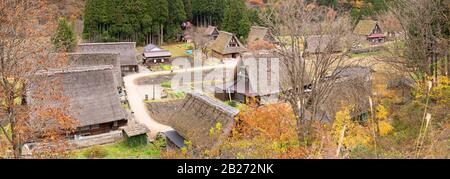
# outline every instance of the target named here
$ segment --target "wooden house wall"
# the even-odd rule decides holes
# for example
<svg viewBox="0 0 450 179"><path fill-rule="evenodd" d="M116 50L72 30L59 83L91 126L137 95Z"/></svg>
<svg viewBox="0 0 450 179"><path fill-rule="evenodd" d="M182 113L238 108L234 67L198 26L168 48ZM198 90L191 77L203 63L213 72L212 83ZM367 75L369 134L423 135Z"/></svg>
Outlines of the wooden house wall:
<svg viewBox="0 0 450 179"><path fill-rule="evenodd" d="M115 127L114 124L116 122L113 122L101 124L98 125L98 128L94 127L96 126L94 125L89 126L89 129L85 130L82 130L82 127L77 129L76 133L72 134L75 135L88 135L86 136L92 135L96 135L111 132L111 131L118 130L119 128L124 126L127 125L127 120L120 120L122 121L117 121L116 120L117 124Z"/></svg>

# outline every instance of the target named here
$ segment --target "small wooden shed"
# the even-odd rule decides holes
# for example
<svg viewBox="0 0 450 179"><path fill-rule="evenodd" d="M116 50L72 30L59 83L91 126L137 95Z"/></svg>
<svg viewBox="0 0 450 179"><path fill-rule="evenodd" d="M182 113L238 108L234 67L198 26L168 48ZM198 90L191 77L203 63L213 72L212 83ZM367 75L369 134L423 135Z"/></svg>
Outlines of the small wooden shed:
<svg viewBox="0 0 450 179"><path fill-rule="evenodd" d="M128 126L123 127L122 129L123 135L127 144L127 145L132 146L140 145L144 145L148 144L148 137L147 133L151 131L148 128L142 124L135 122L129 122Z"/></svg>

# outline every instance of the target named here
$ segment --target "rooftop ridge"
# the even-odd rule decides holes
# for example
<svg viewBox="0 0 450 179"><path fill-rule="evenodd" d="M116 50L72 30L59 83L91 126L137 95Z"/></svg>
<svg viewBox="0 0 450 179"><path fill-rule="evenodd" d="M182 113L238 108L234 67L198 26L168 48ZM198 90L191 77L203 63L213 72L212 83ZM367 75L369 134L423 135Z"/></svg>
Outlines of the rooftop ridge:
<svg viewBox="0 0 450 179"><path fill-rule="evenodd" d="M55 69L50 69L45 71L41 71L36 74L46 74L48 75L61 74L78 73L94 71L113 70L113 66L111 65L98 65L100 66L96 66L78 67L61 68Z"/></svg>
<svg viewBox="0 0 450 179"><path fill-rule="evenodd" d="M136 44L136 42L104 42L102 43L81 43L77 45L81 46L94 45L114 45L129 44Z"/></svg>
<svg viewBox="0 0 450 179"><path fill-rule="evenodd" d="M230 32L224 31L218 31L221 33L228 34L226 35L234 36L234 34Z"/></svg>
<svg viewBox="0 0 450 179"><path fill-rule="evenodd" d="M67 53L67 55L87 55L91 54L104 55L120 55L120 53L116 53L110 52L111 53L103 52L75 52L71 53Z"/></svg>
<svg viewBox="0 0 450 179"><path fill-rule="evenodd" d="M234 116L238 114L239 112L239 110L229 106L225 105L222 103L209 97L199 93L193 92L194 93L190 93L193 97L201 100L213 106L217 109L225 113L230 114L230 116Z"/></svg>

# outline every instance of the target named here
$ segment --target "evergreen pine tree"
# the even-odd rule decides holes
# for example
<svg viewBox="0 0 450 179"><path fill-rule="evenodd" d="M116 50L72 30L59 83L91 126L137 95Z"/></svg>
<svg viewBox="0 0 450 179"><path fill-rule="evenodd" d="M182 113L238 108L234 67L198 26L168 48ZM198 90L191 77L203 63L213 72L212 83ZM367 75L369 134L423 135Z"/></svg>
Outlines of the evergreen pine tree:
<svg viewBox="0 0 450 179"><path fill-rule="evenodd" d="M187 19L191 21L193 20L193 19L192 1L190 0L184 0L184 5L186 16Z"/></svg>
<svg viewBox="0 0 450 179"><path fill-rule="evenodd" d="M166 23L169 17L169 12L168 8L169 8L168 0L151 0L152 8L153 13L154 11L153 18L153 30L159 37L159 44L162 44L164 39L164 26Z"/></svg>
<svg viewBox="0 0 450 179"><path fill-rule="evenodd" d="M251 22L247 11L245 9L243 13L242 12L242 17L240 21L239 22L239 28L236 34L239 37L237 38L241 38L241 40L247 39L248 36L250 31L251 26Z"/></svg>
<svg viewBox="0 0 450 179"><path fill-rule="evenodd" d="M73 27L65 18L60 18L58 22L58 27L55 34L51 37L52 44L54 45L55 51L60 52L74 52L77 44L77 42Z"/></svg>
<svg viewBox="0 0 450 179"><path fill-rule="evenodd" d="M248 11L245 4L243 0L227 0L225 3L224 15L224 19L221 27L226 31L236 34L239 38L245 38L247 37L250 30L251 23L248 15Z"/></svg>
<svg viewBox="0 0 450 179"><path fill-rule="evenodd" d="M187 19L184 5L183 0L170 0L169 3L169 19L167 22L166 29L167 33L166 35L166 39L171 40L176 40L178 36L178 35L182 33L181 26L182 22L183 22Z"/></svg>

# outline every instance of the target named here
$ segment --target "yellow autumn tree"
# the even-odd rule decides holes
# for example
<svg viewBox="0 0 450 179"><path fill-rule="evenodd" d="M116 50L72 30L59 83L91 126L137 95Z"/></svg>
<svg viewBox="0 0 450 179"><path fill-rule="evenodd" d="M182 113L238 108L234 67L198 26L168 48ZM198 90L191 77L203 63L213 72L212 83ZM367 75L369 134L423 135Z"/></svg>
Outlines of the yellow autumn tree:
<svg viewBox="0 0 450 179"><path fill-rule="evenodd" d="M336 113L336 116L332 126L332 132L336 143L340 143L345 149L349 150L353 149L359 145L362 145L366 147L371 147L373 138L370 133L370 128L363 126L352 120L350 113L350 108L347 107Z"/></svg>
<svg viewBox="0 0 450 179"><path fill-rule="evenodd" d="M389 116L388 110L382 105L378 105L376 109L375 117L376 117L377 124L377 128L378 134L381 136L385 136L389 134L394 130L393 126L389 123L388 118L388 114Z"/></svg>

